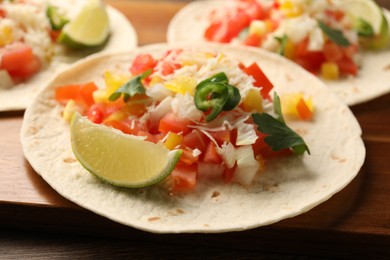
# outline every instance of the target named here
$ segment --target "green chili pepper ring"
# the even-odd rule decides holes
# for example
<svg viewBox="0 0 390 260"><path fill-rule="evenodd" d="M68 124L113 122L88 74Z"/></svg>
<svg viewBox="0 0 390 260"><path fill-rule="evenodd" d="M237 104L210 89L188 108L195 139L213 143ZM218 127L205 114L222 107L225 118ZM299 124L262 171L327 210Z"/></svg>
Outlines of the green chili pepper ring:
<svg viewBox="0 0 390 260"><path fill-rule="evenodd" d="M234 109L240 102L241 98L239 91L236 87L228 84L228 79L225 73L221 72L199 83L196 88L195 97L194 95L195 106L200 110L205 112L210 111L210 114L206 118L207 123L217 117L220 112L224 110L226 111Z"/></svg>
<svg viewBox="0 0 390 260"><path fill-rule="evenodd" d="M216 82L206 82L203 84L199 84L196 89L196 92L194 98L196 107L200 110L206 112L211 109L210 114L206 117L206 121L211 121L221 112L229 97L228 95L229 93L228 88L223 84Z"/></svg>

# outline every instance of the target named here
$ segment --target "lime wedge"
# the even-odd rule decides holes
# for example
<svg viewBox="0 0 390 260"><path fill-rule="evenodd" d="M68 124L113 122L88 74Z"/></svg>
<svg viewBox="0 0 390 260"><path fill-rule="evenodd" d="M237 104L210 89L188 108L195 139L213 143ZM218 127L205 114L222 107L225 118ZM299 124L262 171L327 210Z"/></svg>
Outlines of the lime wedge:
<svg viewBox="0 0 390 260"><path fill-rule="evenodd" d="M382 20L382 10L374 1L370 0L343 0L338 2L341 7L355 22L356 26L363 25L370 25L374 33L375 34L379 34L381 28Z"/></svg>
<svg viewBox="0 0 390 260"><path fill-rule="evenodd" d="M385 48L389 45L390 41L390 34L387 20L380 6L377 5L375 1L371 0L339 0L338 2L341 8L352 18L354 22L354 26L358 32L362 46L367 49L371 49L376 50Z"/></svg>
<svg viewBox="0 0 390 260"><path fill-rule="evenodd" d="M157 183L169 175L176 165L181 155L181 150L169 150L165 146L142 140L138 137L125 134L106 126L93 123L76 112L72 118L70 129L72 149L77 159L83 166L83 167L96 176L106 182L116 186L133 188L146 187Z"/></svg>
<svg viewBox="0 0 390 260"><path fill-rule="evenodd" d="M90 0L80 11L77 16L64 26L62 31L58 39L59 42L71 48L87 48L100 46L105 43L108 38L109 34L109 18L107 12L103 3L99 0Z"/></svg>

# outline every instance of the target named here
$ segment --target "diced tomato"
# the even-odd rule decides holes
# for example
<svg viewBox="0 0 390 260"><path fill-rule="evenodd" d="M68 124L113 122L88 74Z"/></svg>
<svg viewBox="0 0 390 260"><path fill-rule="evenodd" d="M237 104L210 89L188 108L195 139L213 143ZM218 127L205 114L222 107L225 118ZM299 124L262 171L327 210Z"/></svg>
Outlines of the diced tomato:
<svg viewBox="0 0 390 260"><path fill-rule="evenodd" d="M171 74L176 70L182 67L181 66L181 65L177 63L165 62L163 62L162 65L162 72L161 70L162 75L166 76L167 75Z"/></svg>
<svg viewBox="0 0 390 260"><path fill-rule="evenodd" d="M253 1L244 11L249 17L251 21L254 20L262 20L266 17L266 13L265 11L259 3L255 1Z"/></svg>
<svg viewBox="0 0 390 260"><path fill-rule="evenodd" d="M257 130L256 129L257 136L258 134L258 138L256 141L252 146L254 153L254 154L256 158L259 154L264 159L268 159L276 157L284 156L293 154L291 153L293 152L289 149L285 149L278 151L273 151L271 147L265 142L265 138L267 135Z"/></svg>
<svg viewBox="0 0 390 260"><path fill-rule="evenodd" d="M251 76L255 79L254 86L259 87L261 87L261 93L264 99L265 98L270 99L269 93L272 89L273 88L273 84L271 82L258 65L254 61L249 67L245 67L243 70L246 74Z"/></svg>
<svg viewBox="0 0 390 260"><path fill-rule="evenodd" d="M260 154L262 150L263 149L269 146L268 145L264 140L267 135L257 130L256 129L256 133L258 137L256 140L256 141L252 146L255 155L256 155Z"/></svg>
<svg viewBox="0 0 390 260"><path fill-rule="evenodd" d="M89 82L80 86L79 94L81 98L87 106L92 106L90 105L94 104L93 93L99 88L93 82Z"/></svg>
<svg viewBox="0 0 390 260"><path fill-rule="evenodd" d="M41 62L36 56L33 56L31 60L28 62L23 64L17 69L9 72L11 76L19 78L23 80L28 78L36 74L41 68L42 67Z"/></svg>
<svg viewBox="0 0 390 260"><path fill-rule="evenodd" d="M209 40L210 41L224 43L228 43L230 40L228 36L228 24L225 22L213 22L215 23L211 23L206 29L204 35L205 39Z"/></svg>
<svg viewBox="0 0 390 260"><path fill-rule="evenodd" d="M337 64L341 73L345 75L345 74L350 75L357 75L358 69L357 64L352 60L348 58L343 58L337 62Z"/></svg>
<svg viewBox="0 0 390 260"><path fill-rule="evenodd" d="M94 123L98 124L102 123L105 117L105 108L104 104L100 103L96 103L98 104L93 104L89 109L87 115L89 120Z"/></svg>
<svg viewBox="0 0 390 260"><path fill-rule="evenodd" d="M358 49L357 45L352 45L345 47L339 46L335 43L329 40L324 46L324 50L323 51L326 61L335 62L338 66L341 75L357 75L358 68L356 64L353 59Z"/></svg>
<svg viewBox="0 0 390 260"><path fill-rule="evenodd" d="M358 45L354 44L352 44L348 46L343 48L343 53L345 58L352 59L353 61L354 56L358 53L359 49Z"/></svg>
<svg viewBox="0 0 390 260"><path fill-rule="evenodd" d="M338 45L331 41L327 41L324 46L323 51L325 58L327 61L336 62L343 58L343 54L342 47Z"/></svg>
<svg viewBox="0 0 390 260"><path fill-rule="evenodd" d="M250 15L245 14L247 13L243 11L238 13L228 21L228 32L229 42L235 37L237 37L241 31L250 25L251 20L249 16Z"/></svg>
<svg viewBox="0 0 390 260"><path fill-rule="evenodd" d="M197 156L193 156L193 151L184 147L182 150L182 154L180 158L180 162L181 162L187 165L191 165L197 162L198 162L199 157Z"/></svg>
<svg viewBox="0 0 390 260"><path fill-rule="evenodd" d="M196 149L200 150L203 153L206 149L207 145L209 141L205 135L200 131L196 129L193 130L193 131L184 136L182 141L182 145L189 148L193 150Z"/></svg>
<svg viewBox="0 0 390 260"><path fill-rule="evenodd" d="M134 75L138 75L143 73L150 69L153 69L156 65L157 63L155 59L149 54L139 54L134 60L131 67L130 68L130 72Z"/></svg>
<svg viewBox="0 0 390 260"><path fill-rule="evenodd" d="M221 145L226 142L230 142L231 140L231 133L229 129L224 129L226 130L216 131L210 131L209 133L215 140L218 144L219 145Z"/></svg>
<svg viewBox="0 0 390 260"><path fill-rule="evenodd" d="M0 8L0 18L5 18L6 16L6 11L4 9Z"/></svg>
<svg viewBox="0 0 390 260"><path fill-rule="evenodd" d="M129 126L129 130L128 128L127 131L129 134L133 134L136 135L141 131L145 131L147 128L142 124L141 124L139 120L130 119L126 119L122 122L125 124Z"/></svg>
<svg viewBox="0 0 390 260"><path fill-rule="evenodd" d="M170 49L165 52L161 59L161 60L165 60L166 58L166 57L170 56L172 57L171 55L173 54L173 57L177 57L176 56L183 52L183 50L179 48L175 48L177 49Z"/></svg>
<svg viewBox="0 0 390 260"><path fill-rule="evenodd" d="M338 9L337 10L333 10L327 9L329 10L325 10L326 15L333 18L334 19L338 21L341 21L345 15L345 14L342 10Z"/></svg>
<svg viewBox="0 0 390 260"><path fill-rule="evenodd" d="M131 128L131 126L125 122L123 121L113 120L103 123L106 125L114 128L117 129L126 134L130 134L134 135L138 134L139 130L139 128L137 127Z"/></svg>
<svg viewBox="0 0 390 260"><path fill-rule="evenodd" d="M143 136L147 138L145 140L147 141L156 143L159 139L156 136L145 130L144 132L144 130L140 130L137 135L139 136Z"/></svg>
<svg viewBox="0 0 390 260"><path fill-rule="evenodd" d="M26 44L22 43L15 43L2 50L1 69L8 70L6 71L12 72L18 70L22 64L25 64L30 62L33 58L34 57L33 52L31 47Z"/></svg>
<svg viewBox="0 0 390 260"><path fill-rule="evenodd" d="M262 38L257 34L251 34L247 36L248 37L244 39L242 43L244 44L244 45L257 47L260 46Z"/></svg>
<svg viewBox="0 0 390 260"><path fill-rule="evenodd" d="M57 87L55 90L55 100L62 103L66 103L68 101L72 99L73 100L78 101L79 97L78 94L80 89L80 85L78 84L76 85L68 85Z"/></svg>
<svg viewBox="0 0 390 260"><path fill-rule="evenodd" d="M13 77L21 79L26 79L37 73L41 68L41 63L39 59L34 55L31 47L26 44L18 42L13 44L2 50L2 56L1 60L0 69L3 69L9 72L9 74Z"/></svg>
<svg viewBox="0 0 390 260"><path fill-rule="evenodd" d="M310 120L312 118L313 114L312 112L307 105L304 99L302 98L301 97L296 107L300 118L303 120Z"/></svg>
<svg viewBox="0 0 390 260"><path fill-rule="evenodd" d="M222 176L223 180L227 183L229 183L233 180L235 169L236 171L237 165L233 165L235 166L231 168L230 169L225 167L225 170Z"/></svg>
<svg viewBox="0 0 390 260"><path fill-rule="evenodd" d="M222 163L222 159L218 153L217 151L217 147L214 142L209 142L208 146L207 147L202 160L203 162L219 164Z"/></svg>
<svg viewBox="0 0 390 260"><path fill-rule="evenodd" d="M225 166L222 164L209 163L203 162L199 162L197 165L197 178L198 180L205 179L221 179L225 170Z"/></svg>
<svg viewBox="0 0 390 260"><path fill-rule="evenodd" d="M222 21L218 21L210 24L208 28L206 28L204 35L205 38L210 41L214 41L224 43L228 43L234 38L238 36L241 31L250 25L251 19L249 15L244 11L239 11L235 16L231 17L226 20Z"/></svg>
<svg viewBox="0 0 390 260"><path fill-rule="evenodd" d="M61 86L56 88L55 93L55 98L58 102L65 103L70 100L72 99L73 100L77 103L84 105L88 107L92 105L94 103L93 96L93 92L97 90L97 86L92 82L88 82L90 83L82 84L76 84Z"/></svg>
<svg viewBox="0 0 390 260"><path fill-rule="evenodd" d="M167 114L160 120L159 127L159 131L162 133L167 133L171 131L171 132L178 133L182 132L183 136L190 132L190 128L187 126L189 126L191 122L189 119L184 118L180 118L174 113L172 112Z"/></svg>
<svg viewBox="0 0 390 260"><path fill-rule="evenodd" d="M170 176L172 180L172 187L171 189L173 193L185 192L190 191L194 189L196 184L196 175L197 167L195 164L190 166L181 164L178 164L175 168L170 175Z"/></svg>
<svg viewBox="0 0 390 260"><path fill-rule="evenodd" d="M314 73L318 72L320 68L322 63L325 62L325 57L323 52L317 51L312 51L308 50L308 38L306 38L306 39L297 44L296 47L295 57L294 61L310 72Z"/></svg>
<svg viewBox="0 0 390 260"><path fill-rule="evenodd" d="M289 149L285 149L277 151L271 150L273 149L269 146L261 150L261 156L265 159L271 159L277 157L282 157L292 155L293 152Z"/></svg>

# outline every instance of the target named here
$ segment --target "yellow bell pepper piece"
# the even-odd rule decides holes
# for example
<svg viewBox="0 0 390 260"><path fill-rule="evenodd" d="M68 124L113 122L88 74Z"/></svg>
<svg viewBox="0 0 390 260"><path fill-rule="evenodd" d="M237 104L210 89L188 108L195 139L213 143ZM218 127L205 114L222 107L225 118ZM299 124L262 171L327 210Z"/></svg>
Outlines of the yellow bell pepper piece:
<svg viewBox="0 0 390 260"><path fill-rule="evenodd" d="M149 82L150 86L156 85L154 84L162 83L163 81L163 79L161 77L157 76L153 76L151 79L150 84Z"/></svg>
<svg viewBox="0 0 390 260"><path fill-rule="evenodd" d="M104 77L106 85L106 90L108 95L110 95L116 91L117 89L130 80L130 76L123 75L117 74L113 74L109 71L107 71L104 73Z"/></svg>
<svg viewBox="0 0 390 260"><path fill-rule="evenodd" d="M171 150L172 150L179 145L180 145L183 139L183 136L172 132L169 132L167 137L164 143L163 143L165 147L166 147Z"/></svg>
<svg viewBox="0 0 390 260"><path fill-rule="evenodd" d="M164 86L168 89L172 91L177 93L184 94L187 92L191 95L194 95L194 91L197 83L195 79L191 77L184 76L180 76L178 77L165 83Z"/></svg>
<svg viewBox="0 0 390 260"><path fill-rule="evenodd" d="M303 12L304 11L302 6L301 5L297 5L293 3L289 0L285 0L287 1L283 1L280 6L280 10L288 17L295 17L301 15Z"/></svg>
<svg viewBox="0 0 390 260"><path fill-rule="evenodd" d="M260 90L251 89L248 93L244 100L243 99L242 105L243 109L248 112L257 112L261 113L263 110L262 102L263 100L261 95Z"/></svg>
<svg viewBox="0 0 390 260"><path fill-rule="evenodd" d="M298 104L302 98L310 112L313 112L314 110L313 102L311 97L306 98L302 93L291 93L289 94L284 94L280 96L281 101L282 111L284 115L293 117L294 118L300 118L301 116L297 108Z"/></svg>
<svg viewBox="0 0 390 260"><path fill-rule="evenodd" d="M14 39L13 34L12 28L8 26L4 26L0 28L0 47L2 47L9 44L13 42Z"/></svg>
<svg viewBox="0 0 390 260"><path fill-rule="evenodd" d="M326 62L321 65L321 75L324 79L333 80L337 80L339 77L339 69L336 63L332 62Z"/></svg>

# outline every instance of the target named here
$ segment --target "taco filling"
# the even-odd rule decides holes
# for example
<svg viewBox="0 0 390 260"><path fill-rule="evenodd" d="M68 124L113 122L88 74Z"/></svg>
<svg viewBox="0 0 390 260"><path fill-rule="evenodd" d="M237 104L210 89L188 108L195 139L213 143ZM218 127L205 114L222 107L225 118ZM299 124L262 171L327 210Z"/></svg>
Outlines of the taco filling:
<svg viewBox="0 0 390 260"><path fill-rule="evenodd" d="M282 55L292 60L307 70L325 79L332 80L348 77L354 77L359 74L360 58L361 51L383 49L389 46L390 41L388 23L381 9L372 1L359 0L337 1L315 0L311 1L295 0L277 0L273 1L255 0L235 0L226 5L212 10L208 15L208 24L203 33L203 37L209 41L225 43L233 43L259 47Z"/></svg>
<svg viewBox="0 0 390 260"><path fill-rule="evenodd" d="M98 1L50 1L28 0L15 0L13 1L0 1L0 88L7 89L24 82L46 68L55 61L57 57L66 56L69 47L73 47L67 41L58 39L62 34L63 28L76 17L81 10L85 9L85 6L93 4L92 2L101 3ZM88 46L91 48L97 46Z"/></svg>
<svg viewBox="0 0 390 260"><path fill-rule="evenodd" d="M283 102L284 115L297 120L311 120L313 116L313 106L310 99L302 94L277 95L273 90L273 85L256 62L243 65L220 52L204 52L177 48L168 50L162 56L154 56L148 53L138 54L133 61L128 63L127 69L113 69L102 71L101 81L86 82L57 86L55 90L55 99L63 105L63 118L69 122L75 112L82 114L92 122L114 128L126 134L140 136L148 142L159 144L171 150L181 150L181 156L170 175L162 183L172 193L194 190L197 182L203 179L217 179L226 183L235 182L248 186L263 171L269 159L296 154L310 153L308 147L300 136L287 125L282 112L281 98Z"/></svg>

